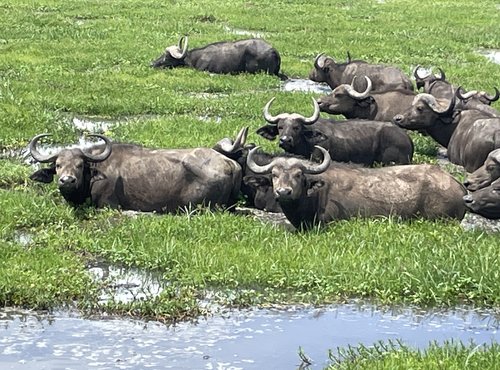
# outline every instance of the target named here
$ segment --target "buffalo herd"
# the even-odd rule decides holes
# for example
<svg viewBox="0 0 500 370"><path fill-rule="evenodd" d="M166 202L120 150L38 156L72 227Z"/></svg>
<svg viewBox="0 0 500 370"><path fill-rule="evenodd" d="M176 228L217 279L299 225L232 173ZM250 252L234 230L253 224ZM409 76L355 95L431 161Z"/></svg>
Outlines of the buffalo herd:
<svg viewBox="0 0 500 370"><path fill-rule="evenodd" d="M85 149L63 149L47 156L39 150L39 141L51 134L37 134L28 145L31 155L38 162L51 164L32 173L31 180L51 183L56 175L59 191L65 200L75 206L88 202L97 207L107 206L127 210L175 213L185 208L199 205L232 210L242 199L248 206L273 212L282 212L296 228L308 228L336 220L358 217L395 216L404 219L419 217L462 219L467 210L492 219L500 219L500 112L490 105L500 97L498 89L492 94L475 90L468 91L447 81L444 71L434 75L418 65L412 74L416 84L398 68L351 59L350 54L342 64L323 53L315 57L309 80L328 83L333 92L312 100L313 112L309 117L296 113L271 113L274 96L263 107L263 117L266 123L255 132L267 140L277 140L283 153L267 153L247 142L248 128L242 128L235 139L225 138L210 148L170 149L147 148L139 145L113 142L103 135L92 135L104 142ZM264 72L285 80L278 51L262 39L250 39L233 42L220 42L189 50L188 39L185 35L150 65L156 68L170 68L186 66L202 71L227 74ZM469 174L463 184L437 165L412 164L414 146L408 130L418 130L445 147L450 161L463 167ZM341 119L320 117L320 112L345 116Z"/></svg>

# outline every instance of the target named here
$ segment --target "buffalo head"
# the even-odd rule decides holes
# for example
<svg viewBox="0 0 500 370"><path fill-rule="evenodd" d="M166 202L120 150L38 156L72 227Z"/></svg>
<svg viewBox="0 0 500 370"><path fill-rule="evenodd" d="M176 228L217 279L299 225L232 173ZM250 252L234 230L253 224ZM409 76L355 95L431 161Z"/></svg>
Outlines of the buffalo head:
<svg viewBox="0 0 500 370"><path fill-rule="evenodd" d="M471 90L471 91L464 93L461 86L457 88L455 93L456 97L460 99L464 104L471 100L475 100L483 104L487 105L491 105L491 103L497 101L500 97L500 92L495 86L495 95L491 95L484 91Z"/></svg>
<svg viewBox="0 0 500 370"><path fill-rule="evenodd" d="M433 126L437 119L450 116L455 106L455 99L448 100L446 99L438 99L429 94L422 93L415 96L411 107L405 112L402 114L395 115L392 122L403 128L412 130L425 129Z"/></svg>
<svg viewBox="0 0 500 370"><path fill-rule="evenodd" d="M188 36L184 36L179 39L179 42L177 46L170 46L166 48L164 53L154 61L151 63L151 67L158 68L172 68L180 66L185 65L185 61L184 60L187 55L188 41Z"/></svg>
<svg viewBox="0 0 500 370"><path fill-rule="evenodd" d="M486 187L464 196L463 198L465 205L471 212L476 213L484 217L491 219L500 219L500 180L498 180Z"/></svg>
<svg viewBox="0 0 500 370"><path fill-rule="evenodd" d="M321 147L315 147L323 153L323 160L320 164L311 162L303 159L293 158L278 157L274 159L267 165L259 165L254 161L253 156L258 147L251 150L247 158L247 165L249 169L258 174L272 174L272 178L273 192L276 199L280 202L295 200L308 195L316 188L323 186L323 182L308 181L305 175L310 174L320 174L327 170L330 165L331 159L327 150Z"/></svg>
<svg viewBox="0 0 500 370"><path fill-rule="evenodd" d="M272 98L265 106L263 112L264 118L269 124L262 127L257 130L257 133L269 140L273 140L279 135L279 146L286 151L298 154L303 154L300 152L297 153L297 148L303 144L304 140L311 139L314 135L318 134L316 131L307 129L307 127L315 123L320 118L320 111L318 103L313 98L314 112L309 118L296 113L282 113L276 116L271 115L269 112L270 107L275 98Z"/></svg>
<svg viewBox="0 0 500 370"><path fill-rule="evenodd" d="M476 191L480 189L488 186L494 181L500 178L500 149L495 149L489 153L483 165L475 171L464 181L464 185L471 191Z"/></svg>
<svg viewBox="0 0 500 370"><path fill-rule="evenodd" d="M349 51L347 54L347 59L345 64L340 64L336 63L334 59L325 55L323 52L317 55L314 61L314 65L313 69L309 72L309 79L316 82L327 82L330 80L329 76L331 72L336 70L339 65L345 66L351 62L351 57Z"/></svg>
<svg viewBox="0 0 500 370"><path fill-rule="evenodd" d="M433 82L438 81L445 81L446 77L444 71L440 68L438 68L440 75L433 74L429 71L422 72L421 69L422 67L419 65L417 65L413 72L415 79L417 90L423 88L425 92L429 92L429 87Z"/></svg>
<svg viewBox="0 0 500 370"><path fill-rule="evenodd" d="M368 98L372 88L372 83L370 78L366 76L365 77L368 86L364 92L359 92L354 88L355 76L351 84L342 84L335 88L329 95L322 96L316 100L321 111L331 114L351 114L358 105L362 105L364 101Z"/></svg>
<svg viewBox="0 0 500 370"><path fill-rule="evenodd" d="M38 170L29 177L33 180L48 183L52 182L54 175L58 175L58 186L61 193L67 200L73 203L83 203L85 198L89 196L90 179L95 180L103 179L104 175L95 169L90 169L90 164L104 161L110 156L112 149L112 145L109 139L102 135L94 134L89 136L97 137L105 141L105 145L101 152L97 154L84 153L80 148L64 149L55 154L49 155L42 155L37 148L37 144L40 139L44 137L50 136L50 134L39 134L32 139L29 145L29 150L33 158L37 161L43 163L52 163L51 167Z"/></svg>

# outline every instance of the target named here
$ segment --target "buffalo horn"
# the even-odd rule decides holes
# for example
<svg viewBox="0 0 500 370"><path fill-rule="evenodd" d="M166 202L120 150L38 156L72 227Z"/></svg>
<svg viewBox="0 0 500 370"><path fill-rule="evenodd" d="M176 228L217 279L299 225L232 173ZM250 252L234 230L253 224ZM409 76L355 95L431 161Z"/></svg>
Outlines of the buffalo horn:
<svg viewBox="0 0 500 370"><path fill-rule="evenodd" d="M327 150L319 146L314 146L323 153L323 160L321 164L305 164L303 165L304 173L311 174L319 174L325 171L330 166L331 158Z"/></svg>
<svg viewBox="0 0 500 370"><path fill-rule="evenodd" d="M320 114L320 110L319 105L315 99L313 98L312 97L313 104L315 109L312 116L306 118L302 116L302 120L304 124L309 125L315 123L319 118Z"/></svg>
<svg viewBox="0 0 500 370"><path fill-rule="evenodd" d="M276 124L279 119L279 117L277 116L273 116L269 113L269 109L275 99L275 97L272 97L265 106L263 111L264 117L267 122L271 124Z"/></svg>
<svg viewBox="0 0 500 370"><path fill-rule="evenodd" d="M50 155L43 155L38 151L36 147L39 140L43 137L52 136L52 134L51 134L46 133L37 135L30 141L29 146L29 150L32 157L37 161L41 163L43 163L54 162L58 155L58 153Z"/></svg>
<svg viewBox="0 0 500 370"><path fill-rule="evenodd" d="M351 63L351 59L352 59L349 51L347 51L347 57L346 62L347 64Z"/></svg>
<svg viewBox="0 0 500 370"><path fill-rule="evenodd" d="M489 153L491 154L488 155L495 163L500 164L500 149L496 149L493 151Z"/></svg>
<svg viewBox="0 0 500 370"><path fill-rule="evenodd" d="M460 86L456 89L455 96L462 100L466 100L475 95L478 93L477 90L473 90L468 92L464 94L462 94L462 87Z"/></svg>
<svg viewBox="0 0 500 370"><path fill-rule="evenodd" d="M242 148L245 144L248 132L248 127L243 127L239 132L234 142L233 143L231 139L225 138L218 142L214 149L218 147L225 153L233 153L238 150Z"/></svg>
<svg viewBox="0 0 500 370"><path fill-rule="evenodd" d="M500 96L500 92L495 86L495 95L493 96L489 95L486 93L483 94L484 98L485 98L491 102L495 102L495 101L499 100Z"/></svg>
<svg viewBox="0 0 500 370"><path fill-rule="evenodd" d="M254 153L261 147L257 146L256 147L250 150L247 157L246 163L248 168L252 171L257 174L265 174L270 173L275 162L274 158L269 164L261 166L256 163L253 158Z"/></svg>
<svg viewBox="0 0 500 370"><path fill-rule="evenodd" d="M349 95L350 96L355 99L362 100L360 99L365 99L369 94L370 93L372 88L372 84L371 80L368 76L364 76L366 80L367 84L367 87L364 92L358 92L354 87L354 82L357 76L354 76L351 85L346 85L346 90Z"/></svg>
<svg viewBox="0 0 500 370"><path fill-rule="evenodd" d="M176 59L184 59L187 53L188 41L188 37L186 36L182 36L179 40L178 47L171 47L171 49L169 49L171 56L175 58Z"/></svg>
<svg viewBox="0 0 500 370"><path fill-rule="evenodd" d="M314 64L315 68L320 69L322 69L324 66L325 53L321 53L317 55L314 61Z"/></svg>
<svg viewBox="0 0 500 370"><path fill-rule="evenodd" d="M428 73L424 76L419 75L418 71L422 68L421 65L417 65L414 70L413 74L416 80L419 79L423 79L427 78L430 74L430 72L426 72Z"/></svg>
<svg viewBox="0 0 500 370"><path fill-rule="evenodd" d="M440 72L440 76L439 77L435 75L434 75L436 79L443 81L447 80L446 79L446 76L444 71L440 68L438 68L439 72Z"/></svg>
<svg viewBox="0 0 500 370"><path fill-rule="evenodd" d="M108 158L111 153L112 149L111 140L103 135L97 134L90 134L87 136L96 137L101 139L106 142L105 143L106 145L102 153L96 155L92 155L88 153L84 153L84 155L89 161L94 162L101 162Z"/></svg>

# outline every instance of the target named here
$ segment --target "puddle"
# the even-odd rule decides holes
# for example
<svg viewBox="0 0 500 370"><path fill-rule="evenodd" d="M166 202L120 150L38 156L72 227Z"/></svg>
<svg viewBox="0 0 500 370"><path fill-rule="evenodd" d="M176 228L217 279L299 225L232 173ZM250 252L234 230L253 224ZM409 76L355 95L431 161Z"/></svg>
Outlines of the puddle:
<svg viewBox="0 0 500 370"><path fill-rule="evenodd" d="M18 230L14 232L13 239L14 241L24 247L28 247L33 241L34 235L31 233L24 231Z"/></svg>
<svg viewBox="0 0 500 370"><path fill-rule="evenodd" d="M197 117L199 121L210 123L216 123L218 124L222 122L222 118L219 116L213 117L206 115L202 116L199 116Z"/></svg>
<svg viewBox="0 0 500 370"><path fill-rule="evenodd" d="M295 91L306 92L310 92L324 94L328 94L332 92L332 90L328 84L315 82L311 80L307 79L289 79L282 82L281 85L281 90L284 91L294 92Z"/></svg>
<svg viewBox="0 0 500 370"><path fill-rule="evenodd" d="M72 119L72 123L75 128L82 131L93 133L103 134L104 133L114 126L116 126L120 123L117 121L109 121L87 118L83 118L75 117Z"/></svg>
<svg viewBox="0 0 500 370"><path fill-rule="evenodd" d="M482 49L478 50L478 53L484 56L490 61L497 64L500 64L500 49Z"/></svg>
<svg viewBox="0 0 500 370"><path fill-rule="evenodd" d="M225 24L224 29L227 33L231 33L237 35L251 36L255 38L264 38L266 37L265 33L263 33L256 31L246 30L242 29L232 28L226 25Z"/></svg>
<svg viewBox="0 0 500 370"><path fill-rule="evenodd" d="M302 363L298 355L299 346L313 362L309 369L322 369L328 365L328 350L362 343L369 346L380 340L399 339L406 345L415 348L426 348L432 340L441 343L448 340L489 344L500 340L498 317L493 312L460 308L448 311L428 311L410 308L383 310L370 305L359 305L354 303L316 309L293 308L286 310L244 310L231 312L229 316L216 316L201 320L197 323L183 323L169 327L154 322L126 319L104 318L97 320L84 318L68 312L45 314L27 311L21 312L8 309L0 309L0 350L3 368L16 369L68 368L75 369L102 368L241 369L294 369Z"/></svg>
<svg viewBox="0 0 500 370"><path fill-rule="evenodd" d="M464 230L469 231L483 231L489 233L500 233L500 220L488 219L482 216L473 213L467 212L464 218L461 222L461 226Z"/></svg>
<svg viewBox="0 0 500 370"><path fill-rule="evenodd" d="M106 265L95 265L88 268L95 281L104 284L104 288L99 298L101 304L111 301L119 303L126 303L141 300L147 300L152 299L160 295L166 284L160 276L155 274L142 271L137 269L123 268Z"/></svg>

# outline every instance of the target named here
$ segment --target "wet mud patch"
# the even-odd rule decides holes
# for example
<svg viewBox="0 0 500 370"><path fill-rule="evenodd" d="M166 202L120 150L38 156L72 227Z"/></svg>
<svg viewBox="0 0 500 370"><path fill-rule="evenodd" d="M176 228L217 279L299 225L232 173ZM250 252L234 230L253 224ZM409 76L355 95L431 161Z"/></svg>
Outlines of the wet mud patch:
<svg viewBox="0 0 500 370"><path fill-rule="evenodd" d="M328 94L332 92L332 89L325 83L320 83L307 79L289 79L281 83L280 91L297 92L309 92L323 94Z"/></svg>
<svg viewBox="0 0 500 370"><path fill-rule="evenodd" d="M379 341L398 340L412 348L426 348L432 340L439 344L451 340L466 343L471 341L478 345L500 340L498 312L461 307L449 310L430 310L408 307L384 308L362 303L350 303L320 307L285 307L277 309L256 309L234 310L225 314L202 318L195 323L186 321L169 327L157 322L114 318L86 319L74 312L65 311L50 313L16 310L5 308L0 310L0 352L2 356L2 365L8 368L61 368L86 369L90 367L103 368L112 368L233 369L295 369L302 363L298 353L299 347L312 363L307 369L322 369L328 366L328 350L362 344L368 346Z"/></svg>

